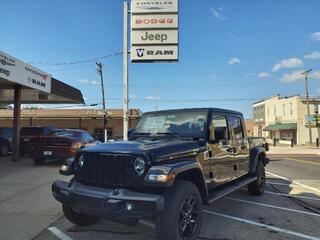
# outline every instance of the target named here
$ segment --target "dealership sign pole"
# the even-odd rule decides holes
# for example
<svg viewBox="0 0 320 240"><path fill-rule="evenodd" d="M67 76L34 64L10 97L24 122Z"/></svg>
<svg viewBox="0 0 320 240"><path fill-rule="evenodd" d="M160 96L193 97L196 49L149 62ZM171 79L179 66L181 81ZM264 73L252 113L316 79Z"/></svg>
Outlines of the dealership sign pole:
<svg viewBox="0 0 320 240"><path fill-rule="evenodd" d="M123 105L123 137L124 141L128 141L128 122L129 124L128 113L129 109L128 104L128 3L126 0L124 3L124 20L123 18L124 24L124 31L123 36L124 34L123 42L124 46L123 47L123 87L124 94Z"/></svg>

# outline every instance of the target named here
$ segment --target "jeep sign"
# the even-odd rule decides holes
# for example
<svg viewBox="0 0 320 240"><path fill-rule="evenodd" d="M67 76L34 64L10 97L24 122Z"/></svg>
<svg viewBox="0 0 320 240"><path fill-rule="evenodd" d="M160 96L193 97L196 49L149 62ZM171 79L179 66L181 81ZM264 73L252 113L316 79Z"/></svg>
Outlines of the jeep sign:
<svg viewBox="0 0 320 240"><path fill-rule="evenodd" d="M34 89L49 93L51 92L51 77L49 74L42 71L15 58L1 51L0 52L0 79L2 78L11 82L15 83Z"/></svg>
<svg viewBox="0 0 320 240"><path fill-rule="evenodd" d="M143 61L148 61L157 59L159 61L173 61L177 59L178 59L178 46L133 46L131 49L131 58L132 62Z"/></svg>
<svg viewBox="0 0 320 240"><path fill-rule="evenodd" d="M132 45L143 44L177 44L178 42L178 32L175 30L145 30L141 31L133 31L131 35L131 43Z"/></svg>

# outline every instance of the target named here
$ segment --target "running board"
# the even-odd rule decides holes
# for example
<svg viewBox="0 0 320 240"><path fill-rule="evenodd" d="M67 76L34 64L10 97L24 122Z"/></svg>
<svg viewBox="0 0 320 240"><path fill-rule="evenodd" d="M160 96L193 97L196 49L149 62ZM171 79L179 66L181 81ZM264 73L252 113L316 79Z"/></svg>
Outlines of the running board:
<svg viewBox="0 0 320 240"><path fill-rule="evenodd" d="M224 187L222 185L222 189L211 191L213 192L209 192L208 197L208 201L207 199L208 204L209 204L230 193L252 182L256 180L258 178L255 176L247 176L249 177L242 178L229 183L228 185Z"/></svg>

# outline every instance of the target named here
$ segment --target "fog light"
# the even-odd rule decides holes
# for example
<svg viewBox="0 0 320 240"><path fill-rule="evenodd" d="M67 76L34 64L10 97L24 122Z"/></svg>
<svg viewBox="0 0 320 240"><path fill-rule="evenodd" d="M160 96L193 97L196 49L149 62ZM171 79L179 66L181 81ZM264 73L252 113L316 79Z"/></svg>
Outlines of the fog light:
<svg viewBox="0 0 320 240"><path fill-rule="evenodd" d="M132 211L134 207L135 206L131 203L126 203L126 210L128 211Z"/></svg>

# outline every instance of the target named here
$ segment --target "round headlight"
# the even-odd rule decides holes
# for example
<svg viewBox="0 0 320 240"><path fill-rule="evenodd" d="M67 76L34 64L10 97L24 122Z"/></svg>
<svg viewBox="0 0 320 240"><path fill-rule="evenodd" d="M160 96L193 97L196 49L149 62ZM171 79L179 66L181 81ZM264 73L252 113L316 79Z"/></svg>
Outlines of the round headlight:
<svg viewBox="0 0 320 240"><path fill-rule="evenodd" d="M85 160L83 155L80 155L78 162L80 167L83 167L84 163Z"/></svg>
<svg viewBox="0 0 320 240"><path fill-rule="evenodd" d="M134 169L137 175L139 176L143 175L143 174L145 170L146 164L144 160L140 157L139 157L135 159L134 164Z"/></svg>

